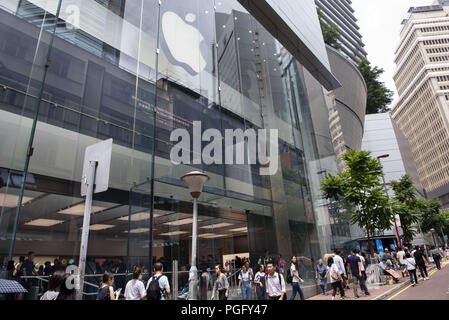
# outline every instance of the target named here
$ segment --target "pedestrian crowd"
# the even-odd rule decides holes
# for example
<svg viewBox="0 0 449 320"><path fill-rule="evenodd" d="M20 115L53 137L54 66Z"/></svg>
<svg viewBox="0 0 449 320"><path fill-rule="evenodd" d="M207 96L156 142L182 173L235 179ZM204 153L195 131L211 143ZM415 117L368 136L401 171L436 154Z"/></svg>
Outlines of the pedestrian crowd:
<svg viewBox="0 0 449 320"><path fill-rule="evenodd" d="M359 289L366 296L371 295L366 285L368 264L375 263L384 275L398 281L397 275L409 276L413 287L418 285L418 270L424 281L429 279L427 267L431 259L435 263L437 269L441 269L441 261L448 259L446 248L432 247L428 250L423 247L403 247L397 251L385 249L381 254L377 254L373 257L353 247L347 255L336 249L333 254L326 254L323 258L318 260L314 268L315 281L321 288L323 295L330 296L329 286L333 301L339 293L340 299L345 299L350 282L356 299L360 298ZM271 258L267 254L259 258L254 271L248 258L238 258L226 262L233 265L237 264L241 267L234 275L237 280L237 295L243 300L250 300L254 298L261 300L295 300L298 295L300 300L305 300L303 288L305 281L302 275L304 268L300 263L305 258L293 256L288 263L279 254L276 260ZM142 279L145 268L134 267L131 279L126 282L124 277L118 281L118 271L123 271L120 262L116 264L107 259L98 269L104 269L96 294L96 300L118 300L122 297L126 300L167 300L171 294L169 278L164 274L165 261L160 259L153 266L153 272L145 284ZM36 270L34 262L34 252L29 252L27 258L21 256L18 264L8 263L8 278L18 280L28 291L33 284L32 276L49 276L49 281L45 285L45 293L41 296L40 300L76 300L75 287L70 285L69 275L65 270L65 266L57 259L51 264L46 262L43 267ZM207 262L204 258L200 264L201 272L198 283L199 299L227 300L230 293L230 279L232 275L230 268L216 263L213 257L209 255ZM187 275L189 266L182 266L183 276ZM287 284L291 284L291 296L287 297ZM183 285L188 289L188 277ZM75 263L69 260L69 265Z"/></svg>

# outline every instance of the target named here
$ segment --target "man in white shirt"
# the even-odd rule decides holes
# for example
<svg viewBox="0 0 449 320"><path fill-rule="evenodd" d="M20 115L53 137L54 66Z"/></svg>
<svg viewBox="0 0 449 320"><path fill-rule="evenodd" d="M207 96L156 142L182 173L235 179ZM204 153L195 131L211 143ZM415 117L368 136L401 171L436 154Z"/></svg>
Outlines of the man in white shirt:
<svg viewBox="0 0 449 320"><path fill-rule="evenodd" d="M346 272L343 260L340 255L341 253L341 251L337 249L336 251L335 249L335 255L333 258L334 262L338 267L340 273L343 280L346 279L347 279ZM343 290L341 293L341 297L345 297L344 289L345 285L342 286Z"/></svg>
<svg viewBox="0 0 449 320"><path fill-rule="evenodd" d="M341 253L340 249L335 251L335 256L333 257L334 261L334 263L336 263L339 269L340 273L342 276L346 276L346 273L343 260L340 255Z"/></svg>
<svg viewBox="0 0 449 320"><path fill-rule="evenodd" d="M269 273L267 279L267 283L266 287L268 299L271 300L286 300L286 287L285 283L284 278L280 273L275 272L275 265L271 262L267 262L267 268Z"/></svg>
<svg viewBox="0 0 449 320"><path fill-rule="evenodd" d="M404 266L406 265L405 258L406 253L403 247L402 247L400 251L397 254L398 261L401 269L403 273L403 275L408 275L407 272L407 268Z"/></svg>
<svg viewBox="0 0 449 320"><path fill-rule="evenodd" d="M153 276L148 281L146 289L148 293L148 291L150 284L153 279L158 279L159 285L159 287L161 291L161 296L160 300L165 300L165 296L168 296L170 293L170 288L168 278L164 275L163 274L163 267L162 263L158 262L154 265L154 270L155 272ZM150 295L149 292L148 295Z"/></svg>

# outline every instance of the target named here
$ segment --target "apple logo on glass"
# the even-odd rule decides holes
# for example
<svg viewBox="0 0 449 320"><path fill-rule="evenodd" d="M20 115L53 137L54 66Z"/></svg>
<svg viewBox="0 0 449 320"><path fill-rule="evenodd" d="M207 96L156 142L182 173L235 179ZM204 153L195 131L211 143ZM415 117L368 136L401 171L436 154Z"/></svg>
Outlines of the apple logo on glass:
<svg viewBox="0 0 449 320"><path fill-rule="evenodd" d="M195 75L201 72L205 69L207 62L204 58L201 52L201 43L205 40L200 31L189 23L193 23L196 19L196 15L192 13L186 14L185 21L177 14L168 10L162 17L162 30L165 41L166 48L163 49L167 54L167 58L175 60L175 63L180 65L191 74Z"/></svg>

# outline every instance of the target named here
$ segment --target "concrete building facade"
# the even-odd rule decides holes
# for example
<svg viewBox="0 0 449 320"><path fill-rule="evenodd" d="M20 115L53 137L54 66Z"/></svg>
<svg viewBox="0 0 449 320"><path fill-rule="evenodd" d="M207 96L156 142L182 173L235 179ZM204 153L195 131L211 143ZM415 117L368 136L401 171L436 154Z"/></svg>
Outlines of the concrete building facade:
<svg viewBox="0 0 449 320"><path fill-rule="evenodd" d="M336 153L339 159L339 166L340 170L344 170L344 165L340 157L349 149L355 149L360 150L362 145L367 99L367 88L362 75L350 59L345 56L341 51L338 51L327 45L327 51L332 72L343 86L332 91L331 95L331 109L329 113L329 124Z"/></svg>
<svg viewBox="0 0 449 320"><path fill-rule="evenodd" d="M404 20L400 43L395 52L395 60L397 67L394 77L399 96L392 109L392 117L408 140L413 154L419 178L428 197L439 197L446 209L449 207L449 2L440 0L435 2L430 6L410 8L408 18Z"/></svg>

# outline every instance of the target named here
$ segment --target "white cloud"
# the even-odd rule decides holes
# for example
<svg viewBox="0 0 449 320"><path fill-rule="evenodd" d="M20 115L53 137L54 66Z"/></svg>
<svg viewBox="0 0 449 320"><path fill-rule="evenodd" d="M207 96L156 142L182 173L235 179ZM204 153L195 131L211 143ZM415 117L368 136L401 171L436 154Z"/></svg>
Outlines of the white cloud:
<svg viewBox="0 0 449 320"><path fill-rule="evenodd" d="M368 54L368 59L373 64L386 70L381 80L385 82L388 88L396 93L396 89L393 79L393 75L396 68L394 61L394 52L399 42L400 37L401 23L408 15L407 11L411 7L428 5L432 4L433 0L377 0L373 1L361 0L352 0L353 6L363 40L366 46L365 48Z"/></svg>

